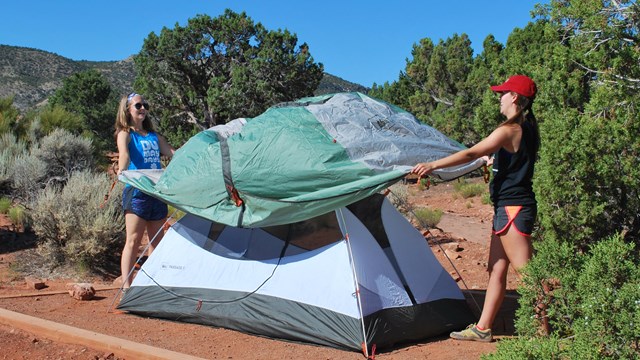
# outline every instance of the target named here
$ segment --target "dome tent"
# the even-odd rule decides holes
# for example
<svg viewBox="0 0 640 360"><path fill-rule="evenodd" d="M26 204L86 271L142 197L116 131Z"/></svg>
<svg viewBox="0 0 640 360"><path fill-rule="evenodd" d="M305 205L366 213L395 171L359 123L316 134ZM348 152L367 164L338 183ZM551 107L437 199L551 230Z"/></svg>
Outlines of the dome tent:
<svg viewBox="0 0 640 360"><path fill-rule="evenodd" d="M408 112L358 93L344 93L304 99L273 107L254 119L239 119L196 135L180 149L164 172L125 172L120 179L189 213L173 225L136 277L118 308L129 312L225 327L263 335L370 352L373 346L380 348L437 335L463 327L473 320L463 295L453 280L436 260L422 235L378 192L404 177L415 163L440 158L460 150L461 146L430 127L421 124ZM434 173L446 181L478 168L483 162L475 162Z"/></svg>

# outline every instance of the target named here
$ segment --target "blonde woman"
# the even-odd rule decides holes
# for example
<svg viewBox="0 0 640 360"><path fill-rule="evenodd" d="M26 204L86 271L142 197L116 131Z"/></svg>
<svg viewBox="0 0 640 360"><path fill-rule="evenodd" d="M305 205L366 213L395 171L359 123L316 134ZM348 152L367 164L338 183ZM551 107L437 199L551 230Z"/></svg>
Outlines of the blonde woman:
<svg viewBox="0 0 640 360"><path fill-rule="evenodd" d="M165 139L155 131L154 125L148 116L149 106L141 94L131 93L121 99L119 106L115 124L115 136L119 154L118 163L118 175L124 170L151 169L161 169L160 159L161 155L171 158L175 151ZM152 252L163 235L161 229L167 215L168 209L166 204L132 187L127 185L123 191L123 209L125 213L126 240L121 259L121 271L123 282L123 290L130 288L131 280L128 276L135 263L145 229L150 240L157 234L155 241L148 247Z"/></svg>
<svg viewBox="0 0 640 360"><path fill-rule="evenodd" d="M535 83L529 77L522 75L514 75L502 84L490 87L500 97L500 112L508 119L501 124L487 137L472 147L433 162L417 164L411 171L421 176L426 175L435 170L465 163L494 153L493 168L493 176L490 186L491 199L494 205L494 217L488 265L489 279L484 305L479 321L461 332L452 332L450 336L455 339L488 342L493 341L491 327L505 296L508 267L511 263L517 272L530 260L532 253L531 235L537 212L537 205L532 186L532 180L540 139L532 106L537 90Z"/></svg>

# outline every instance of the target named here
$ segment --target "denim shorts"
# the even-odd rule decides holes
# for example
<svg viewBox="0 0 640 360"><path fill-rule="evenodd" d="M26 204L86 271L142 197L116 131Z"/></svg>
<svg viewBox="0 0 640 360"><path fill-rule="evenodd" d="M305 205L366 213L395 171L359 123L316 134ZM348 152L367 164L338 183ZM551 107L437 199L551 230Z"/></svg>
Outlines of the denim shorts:
<svg viewBox="0 0 640 360"><path fill-rule="evenodd" d="M134 214L147 221L153 221L162 220L166 218L168 214L168 208L166 204L159 200L142 192L139 190L129 186L127 186L123 191L122 202L123 210Z"/></svg>
<svg viewBox="0 0 640 360"><path fill-rule="evenodd" d="M493 229L493 233L497 235L503 235L508 230L510 226L513 226L516 231L525 236L529 236L532 234L537 213L537 207L534 205L525 206L519 205L517 206L502 206L494 209Z"/></svg>

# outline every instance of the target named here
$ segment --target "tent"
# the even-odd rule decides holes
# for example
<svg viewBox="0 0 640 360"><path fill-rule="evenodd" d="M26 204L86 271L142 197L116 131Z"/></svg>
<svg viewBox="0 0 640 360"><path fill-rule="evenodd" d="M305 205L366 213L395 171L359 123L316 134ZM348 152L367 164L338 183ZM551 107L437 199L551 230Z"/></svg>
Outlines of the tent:
<svg viewBox="0 0 640 360"><path fill-rule="evenodd" d="M253 119L238 119L199 133L178 150L165 171L125 171L119 179L188 213L173 225L137 275L118 308L134 313L224 327L274 337L370 352L373 346L380 348L441 334L474 321L458 286L435 259L424 238L379 192L403 178L415 163L438 159L464 148L429 126L422 125L408 112L359 93L342 93L309 98L275 106ZM437 176L448 181L478 168L483 162L475 162L433 172Z"/></svg>
<svg viewBox="0 0 640 360"><path fill-rule="evenodd" d="M263 228L239 228L221 224L193 215L187 215L171 227L154 252L143 265L120 304L119 309L142 315L218 326L276 338L294 340L365 352L423 339L459 329L474 321L461 290L436 259L424 238L383 195L376 194L346 207L302 222Z"/></svg>

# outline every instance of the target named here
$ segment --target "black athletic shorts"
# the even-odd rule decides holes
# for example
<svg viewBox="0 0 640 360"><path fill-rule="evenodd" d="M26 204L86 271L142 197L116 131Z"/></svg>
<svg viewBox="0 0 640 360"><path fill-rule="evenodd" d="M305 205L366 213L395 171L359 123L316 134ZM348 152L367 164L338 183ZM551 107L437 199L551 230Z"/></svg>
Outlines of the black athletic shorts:
<svg viewBox="0 0 640 360"><path fill-rule="evenodd" d="M529 206L523 206L519 205L517 206L502 206L494 209L493 229L493 233L497 235L503 235L508 230L510 226L513 226L516 231L525 236L529 236L532 234L537 212L537 208L535 205Z"/></svg>

